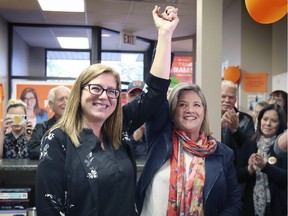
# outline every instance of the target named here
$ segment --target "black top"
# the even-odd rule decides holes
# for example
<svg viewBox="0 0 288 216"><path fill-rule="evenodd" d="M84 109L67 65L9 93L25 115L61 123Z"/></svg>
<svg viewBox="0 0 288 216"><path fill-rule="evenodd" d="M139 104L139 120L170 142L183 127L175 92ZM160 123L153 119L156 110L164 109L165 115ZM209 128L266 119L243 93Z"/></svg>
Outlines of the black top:
<svg viewBox="0 0 288 216"><path fill-rule="evenodd" d="M140 127L158 108L160 101L167 97L167 91L170 81L158 78L149 74L146 81L147 87L136 100L123 106L123 122L122 145L117 151L106 136L104 140L105 150L101 150L99 139L94 134L91 129L83 129L79 137L80 147L76 148L72 143L67 134L59 128L49 132L44 135L41 145L41 156L36 175L36 201L37 215L61 215L62 212L67 216L73 215L78 216L83 215L87 216L91 215L96 216L135 216L135 210L136 164L133 153L128 143L131 132Z"/></svg>
<svg viewBox="0 0 288 216"><path fill-rule="evenodd" d="M238 111L235 107L236 112L239 112L239 125L238 129L234 132L231 132L228 127L222 128L221 133L221 142L225 144L233 150L234 154L234 163L236 167L236 169L238 169L239 159L241 159L240 151L241 147L246 141L251 139L254 135L255 131L253 120L251 116L243 112Z"/></svg>
<svg viewBox="0 0 288 216"><path fill-rule="evenodd" d="M260 171L267 175L271 198L271 203L266 205L265 216L287 216L287 157L276 156L272 145L269 152L270 156L276 158L276 164L270 164L267 162L265 167ZM242 157L239 162L238 177L240 183L244 183L245 186L242 201L243 199L243 205L242 214L240 214L244 216L249 215L255 215L254 209L253 192L254 187L256 182L256 175L254 172L251 176L248 171L248 161L250 156L258 151L257 144L256 140L252 140L245 142L241 149L242 153L241 152Z"/></svg>
<svg viewBox="0 0 288 216"><path fill-rule="evenodd" d="M40 156L40 143L43 136L57 121L58 120L55 115L53 117L48 120L41 123L36 124L36 125L33 130L31 138L28 142L27 144L28 150L28 155L30 159L36 159L38 160Z"/></svg>

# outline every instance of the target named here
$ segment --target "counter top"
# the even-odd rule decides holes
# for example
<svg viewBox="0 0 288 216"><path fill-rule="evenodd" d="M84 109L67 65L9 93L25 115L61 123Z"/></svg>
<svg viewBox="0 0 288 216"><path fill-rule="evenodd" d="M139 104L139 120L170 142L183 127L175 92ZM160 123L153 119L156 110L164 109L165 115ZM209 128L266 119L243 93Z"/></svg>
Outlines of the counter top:
<svg viewBox="0 0 288 216"><path fill-rule="evenodd" d="M0 159L0 171L35 171L39 162L38 160L22 159L2 159L4 158ZM142 171L145 164L145 160L136 160L137 167L137 171L140 172Z"/></svg>
<svg viewBox="0 0 288 216"><path fill-rule="evenodd" d="M0 171L32 171L36 170L37 166L39 161L38 160L22 159L2 159L4 158L0 159Z"/></svg>

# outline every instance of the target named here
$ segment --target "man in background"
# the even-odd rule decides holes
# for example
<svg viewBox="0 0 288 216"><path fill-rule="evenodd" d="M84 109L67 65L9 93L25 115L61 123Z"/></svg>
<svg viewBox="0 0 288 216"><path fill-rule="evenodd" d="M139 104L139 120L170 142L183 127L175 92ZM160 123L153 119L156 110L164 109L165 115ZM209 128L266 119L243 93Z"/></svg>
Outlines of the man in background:
<svg viewBox="0 0 288 216"><path fill-rule="evenodd" d="M255 131L252 117L248 113L240 112L235 106L235 104L237 99L236 94L237 96L237 86L232 82L227 80L223 80L221 84L221 115L222 113L221 122L221 142L225 144L230 147L233 151L235 156L234 163L237 169L238 162L241 158L240 153L240 149L243 142L247 139L251 138L254 134Z"/></svg>
<svg viewBox="0 0 288 216"><path fill-rule="evenodd" d="M36 124L35 128L33 129L32 136L28 143L27 142L29 158L32 159L39 159L40 153L40 146L41 140L43 136L62 116L64 112L66 105L67 101L71 91L70 88L61 85L53 88L49 91L48 96L48 104L51 111L54 112L54 116L48 120L43 122L43 123Z"/></svg>
<svg viewBox="0 0 288 216"><path fill-rule="evenodd" d="M146 159L147 151L147 147L145 139L145 126L143 125L135 131L134 132L130 137L130 143L133 149L134 149L135 157L137 159ZM135 99L136 97L140 95L144 86L144 82L140 81L134 81L130 82L127 89L126 96L127 103L129 103Z"/></svg>

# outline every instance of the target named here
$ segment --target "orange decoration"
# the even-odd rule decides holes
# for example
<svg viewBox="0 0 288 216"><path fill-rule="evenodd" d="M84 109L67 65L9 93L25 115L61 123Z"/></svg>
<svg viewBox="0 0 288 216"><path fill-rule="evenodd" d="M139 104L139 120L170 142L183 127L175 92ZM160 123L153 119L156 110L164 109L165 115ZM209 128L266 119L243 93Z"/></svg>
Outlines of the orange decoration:
<svg viewBox="0 0 288 216"><path fill-rule="evenodd" d="M275 22L279 20L284 17L287 13L287 0L245 0L246 7L248 12L253 19L255 21L262 24L270 24Z"/></svg>
<svg viewBox="0 0 288 216"><path fill-rule="evenodd" d="M224 78L225 80L229 80L235 83L237 83L240 79L240 77L241 73L239 68L235 66L230 66L226 68L224 72Z"/></svg>

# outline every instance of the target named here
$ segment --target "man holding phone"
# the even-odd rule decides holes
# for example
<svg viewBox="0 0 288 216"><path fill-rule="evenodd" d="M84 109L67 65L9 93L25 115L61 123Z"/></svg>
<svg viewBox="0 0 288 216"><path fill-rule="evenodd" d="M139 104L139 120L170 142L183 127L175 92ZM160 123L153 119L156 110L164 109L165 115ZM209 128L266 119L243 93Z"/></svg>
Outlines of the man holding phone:
<svg viewBox="0 0 288 216"><path fill-rule="evenodd" d="M27 120L26 104L20 100L9 100L8 105L6 111L7 114L3 122L3 126L0 132L0 158L28 158L27 142L31 137L32 123ZM8 131L9 128L9 133Z"/></svg>

